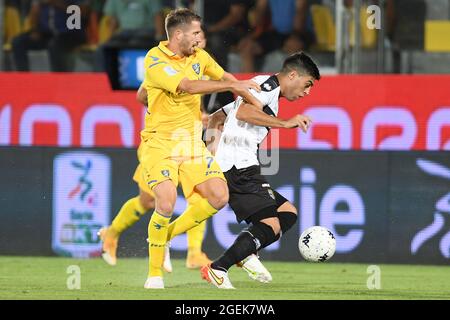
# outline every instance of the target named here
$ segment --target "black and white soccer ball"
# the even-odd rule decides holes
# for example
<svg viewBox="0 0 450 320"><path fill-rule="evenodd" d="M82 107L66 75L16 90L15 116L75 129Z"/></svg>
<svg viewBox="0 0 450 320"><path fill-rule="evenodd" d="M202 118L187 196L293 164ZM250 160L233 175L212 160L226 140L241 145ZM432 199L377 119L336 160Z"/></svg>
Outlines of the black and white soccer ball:
<svg viewBox="0 0 450 320"><path fill-rule="evenodd" d="M318 226L314 226L305 230L300 236L298 245L300 253L305 260L312 262L324 262L330 259L334 255L336 248L336 240L332 232L324 227Z"/></svg>

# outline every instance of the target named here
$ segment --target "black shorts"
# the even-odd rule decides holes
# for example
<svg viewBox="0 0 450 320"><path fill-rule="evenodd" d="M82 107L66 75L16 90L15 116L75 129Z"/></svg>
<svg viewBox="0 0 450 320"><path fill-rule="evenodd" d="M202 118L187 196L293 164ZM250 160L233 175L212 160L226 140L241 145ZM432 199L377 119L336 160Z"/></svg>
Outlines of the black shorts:
<svg viewBox="0 0 450 320"><path fill-rule="evenodd" d="M260 174L260 166L253 166L241 169L234 167L228 171L224 172L227 182L229 190L229 204L235 213L238 222L245 220L248 222L252 221L251 217L257 214L259 220L276 215L276 209L288 200L276 191L271 188L265 177ZM274 210L268 210L271 206Z"/></svg>

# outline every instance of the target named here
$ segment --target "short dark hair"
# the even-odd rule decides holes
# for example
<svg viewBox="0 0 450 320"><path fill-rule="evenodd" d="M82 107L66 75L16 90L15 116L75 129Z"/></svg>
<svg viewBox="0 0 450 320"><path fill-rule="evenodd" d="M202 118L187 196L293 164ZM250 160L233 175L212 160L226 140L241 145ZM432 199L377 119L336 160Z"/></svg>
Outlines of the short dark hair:
<svg viewBox="0 0 450 320"><path fill-rule="evenodd" d="M189 24L193 21L197 21L201 22L201 17L191 10L186 8L178 8L180 9L176 9L169 12L165 19L165 27L167 35L168 36L171 34L175 27L177 27L183 24Z"/></svg>
<svg viewBox="0 0 450 320"><path fill-rule="evenodd" d="M316 80L320 80L321 76L318 68L315 62L308 55L303 52L297 52L287 57L284 62L281 72L285 73L289 72L293 70L297 71L299 75L308 75L312 77Z"/></svg>

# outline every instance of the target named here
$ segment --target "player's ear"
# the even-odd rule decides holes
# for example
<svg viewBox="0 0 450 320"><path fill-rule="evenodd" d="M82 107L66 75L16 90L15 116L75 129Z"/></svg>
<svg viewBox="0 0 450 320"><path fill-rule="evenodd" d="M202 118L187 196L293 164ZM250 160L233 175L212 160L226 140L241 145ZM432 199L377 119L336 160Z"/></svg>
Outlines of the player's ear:
<svg viewBox="0 0 450 320"><path fill-rule="evenodd" d="M174 36L177 41L180 41L181 40L183 35L183 31L180 29L176 29L174 32L173 36Z"/></svg>
<svg viewBox="0 0 450 320"><path fill-rule="evenodd" d="M288 75L289 79L292 80L294 79L297 74L298 73L294 70L291 70Z"/></svg>

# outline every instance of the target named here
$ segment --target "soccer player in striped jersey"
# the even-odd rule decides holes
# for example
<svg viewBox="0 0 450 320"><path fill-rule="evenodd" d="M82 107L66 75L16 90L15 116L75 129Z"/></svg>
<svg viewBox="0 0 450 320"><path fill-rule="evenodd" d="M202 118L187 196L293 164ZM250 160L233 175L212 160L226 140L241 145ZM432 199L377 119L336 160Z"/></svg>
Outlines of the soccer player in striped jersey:
<svg viewBox="0 0 450 320"><path fill-rule="evenodd" d="M281 97L294 101L309 94L314 82L320 79L319 69L310 57L301 52L287 57L281 71L273 76L258 76L252 79L261 85L261 92L252 91L253 95L263 103L262 107L255 106L239 97L232 103L219 110L210 116L212 122L207 126L212 130L219 124L225 122L215 156L227 180L229 191L229 204L235 213L238 222L245 221L250 226L239 234L234 243L217 259L207 266L201 268L202 278L222 289L234 289L228 275L229 268L236 264L243 267L253 279L268 283L272 279L271 275L258 259L257 252L275 242L295 224L297 219L297 211L293 204L276 191L271 188L265 177L261 175L260 165L257 155L259 145L267 135L271 127L278 128L293 128L300 127L305 133L311 122L309 117L301 115L285 120L278 118L278 102ZM206 143L212 143L209 138Z"/></svg>

